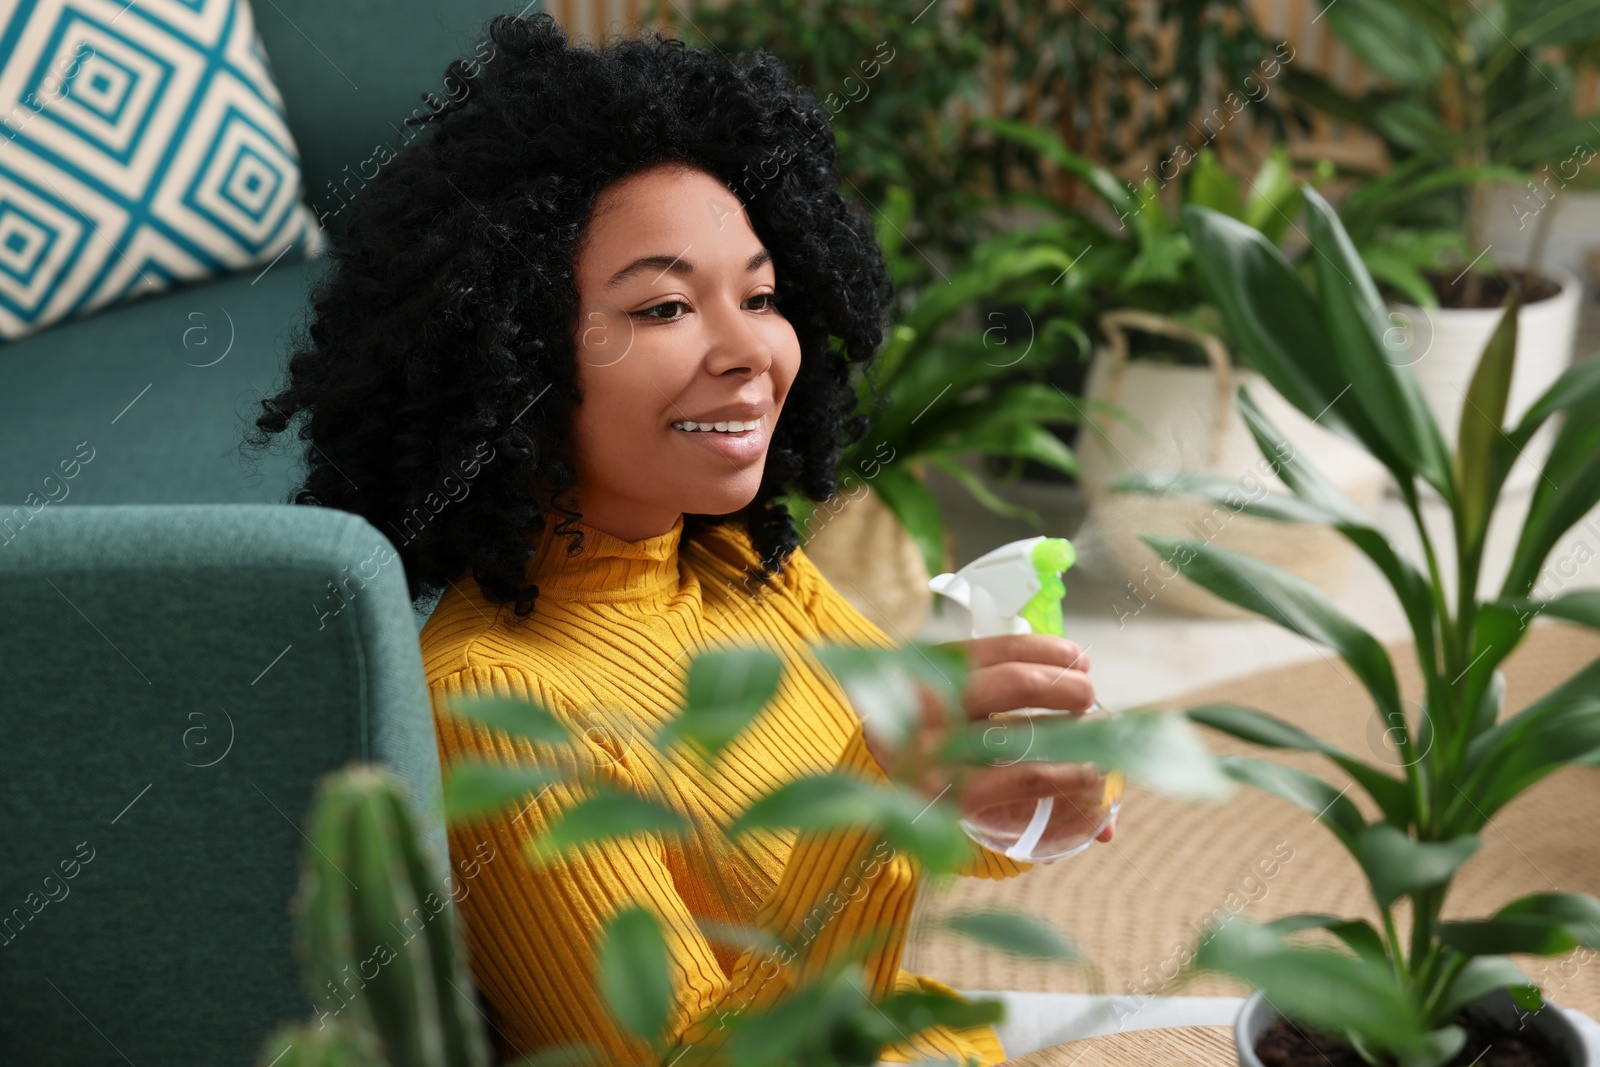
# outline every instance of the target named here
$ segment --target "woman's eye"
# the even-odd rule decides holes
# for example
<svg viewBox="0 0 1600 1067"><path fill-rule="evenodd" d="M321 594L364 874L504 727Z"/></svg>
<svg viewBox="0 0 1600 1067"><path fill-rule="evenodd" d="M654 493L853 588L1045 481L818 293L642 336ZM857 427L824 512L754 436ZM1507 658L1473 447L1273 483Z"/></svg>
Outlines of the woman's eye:
<svg viewBox="0 0 1600 1067"><path fill-rule="evenodd" d="M688 306L681 301L667 301L633 314L639 317L651 318L666 321L672 321L683 316L680 315L667 315L655 314L665 308L682 307Z"/></svg>
<svg viewBox="0 0 1600 1067"><path fill-rule="evenodd" d="M677 307L688 308L683 301L667 301L632 314L636 317L654 319L660 321L674 321L684 316L681 314L663 314L663 310ZM763 311L776 311L778 295L774 292L754 295L747 301L764 301L762 305L750 310Z"/></svg>

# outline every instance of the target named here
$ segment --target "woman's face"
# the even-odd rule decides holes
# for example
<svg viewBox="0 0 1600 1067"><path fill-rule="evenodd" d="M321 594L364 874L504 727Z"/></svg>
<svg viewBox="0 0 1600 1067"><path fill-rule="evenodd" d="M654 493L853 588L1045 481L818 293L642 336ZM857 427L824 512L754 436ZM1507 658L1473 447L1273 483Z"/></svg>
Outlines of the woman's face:
<svg viewBox="0 0 1600 1067"><path fill-rule="evenodd" d="M580 312L573 331L581 401L574 415L578 506L585 524L632 542L667 532L684 512L718 516L739 510L753 500L759 488L771 435L801 360L795 330L774 305L775 269L735 194L709 173L663 165L628 176L601 191L574 263ZM684 423L736 423L726 430L683 428ZM740 422L756 425L737 433Z"/></svg>

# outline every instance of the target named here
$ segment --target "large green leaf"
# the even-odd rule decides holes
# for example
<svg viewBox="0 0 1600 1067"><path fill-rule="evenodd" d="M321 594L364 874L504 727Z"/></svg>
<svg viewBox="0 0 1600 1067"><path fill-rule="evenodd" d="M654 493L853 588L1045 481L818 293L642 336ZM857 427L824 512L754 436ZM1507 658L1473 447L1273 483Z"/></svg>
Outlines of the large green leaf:
<svg viewBox="0 0 1600 1067"><path fill-rule="evenodd" d="M1414 819L1413 809L1406 783L1360 761L1343 750L1293 725L1254 709L1219 702L1190 708L1184 712L1190 719L1238 738L1271 748L1317 752L1323 754L1357 781L1378 805L1387 821L1404 828Z"/></svg>
<svg viewBox="0 0 1600 1067"><path fill-rule="evenodd" d="M1526 596L1535 583L1548 555L1560 538L1600 502L1600 421L1592 421L1594 402L1582 409L1570 409L1551 446L1551 452L1535 485L1527 513L1502 590L1502 595Z"/></svg>
<svg viewBox="0 0 1600 1067"><path fill-rule="evenodd" d="M640 905L619 910L606 924L601 934L597 955L600 989L613 1016L634 1033L649 1040L659 1039L668 1021L673 995L668 948L656 916Z"/></svg>
<svg viewBox="0 0 1600 1067"><path fill-rule="evenodd" d="M1569 620L1590 628L1600 629L1600 590L1582 590L1545 600L1514 599L1506 602L1524 621L1540 614Z"/></svg>
<svg viewBox="0 0 1600 1067"><path fill-rule="evenodd" d="M1438 1023L1452 1018L1459 1009L1498 989L1516 988L1526 995L1530 992L1537 994L1537 988L1522 969L1505 956L1481 955L1466 961L1439 999L1434 1009L1432 1022Z"/></svg>
<svg viewBox="0 0 1600 1067"><path fill-rule="evenodd" d="M1514 292L1479 360L1464 397L1455 460L1455 477L1459 486L1461 506L1458 520L1466 536L1463 550L1469 560L1479 558L1499 487L1493 457L1495 442L1503 438L1503 427L1513 374L1520 303Z"/></svg>
<svg viewBox="0 0 1600 1067"><path fill-rule="evenodd" d="M1579 947L1600 948L1600 900L1587 894L1554 892L1528 895L1510 902L1488 919L1440 923L1441 941L1456 950L1474 956L1519 953L1542 955L1560 955Z"/></svg>
<svg viewBox="0 0 1600 1067"><path fill-rule="evenodd" d="M1183 575L1226 600L1261 615L1298 634L1334 649L1352 668L1375 699L1379 713L1387 724L1403 721L1399 691L1391 662L1382 644L1343 613L1326 594L1305 580L1251 557L1204 542L1141 534L1142 539L1180 570Z"/></svg>
<svg viewBox="0 0 1600 1067"><path fill-rule="evenodd" d="M664 750L669 742L680 739L690 741L711 761L751 722L777 691L783 667L781 659L767 648L740 647L702 651L691 660L687 675L685 701L681 713L664 724L654 739L656 747Z"/></svg>
<svg viewBox="0 0 1600 1067"><path fill-rule="evenodd" d="M1260 232L1239 221L1190 204L1182 210L1200 275L1226 323L1235 343L1273 387L1309 418L1346 436L1369 451L1405 483L1413 469L1389 445L1351 393L1315 297L1279 251Z"/></svg>
<svg viewBox="0 0 1600 1067"><path fill-rule="evenodd" d="M1211 931L1196 953L1198 967L1234 975L1257 987L1278 1012L1300 1022L1332 1032L1349 1030L1389 1048L1412 1049L1426 1041L1426 1026L1410 997L1395 983L1391 970L1339 952L1296 946L1283 935L1235 915Z"/></svg>
<svg viewBox="0 0 1600 1067"><path fill-rule="evenodd" d="M1355 853L1368 878L1375 898L1380 907L1387 909L1397 898L1446 883L1481 845L1481 840L1474 834L1466 834L1448 841L1418 841L1409 836L1404 830L1385 823L1376 823L1364 828L1355 839Z"/></svg>
<svg viewBox="0 0 1600 1067"><path fill-rule="evenodd" d="M1367 418L1393 453L1405 462L1405 471L1418 473L1449 499L1453 494L1448 451L1419 383L1408 367L1395 365L1388 360L1382 339L1388 326L1387 309L1333 207L1309 185L1305 190L1310 228L1311 256L1318 282L1322 322L1332 340L1333 355L1350 383L1350 399L1366 412Z"/></svg>
<svg viewBox="0 0 1600 1067"><path fill-rule="evenodd" d="M1264 928L1279 934L1289 934L1306 929L1324 929L1337 937L1363 961L1382 968L1388 965L1388 954L1381 937L1375 928L1365 920L1349 920L1339 916L1321 913L1302 913L1281 917L1263 924Z"/></svg>
<svg viewBox="0 0 1600 1067"><path fill-rule="evenodd" d="M1593 691L1545 703L1531 717L1526 710L1477 739L1469 747L1467 766L1471 768L1464 785L1457 786L1458 801L1472 810L1461 810L1459 803L1446 811L1460 810L1461 826L1482 825L1507 803L1550 772L1600 751L1600 692Z"/></svg>

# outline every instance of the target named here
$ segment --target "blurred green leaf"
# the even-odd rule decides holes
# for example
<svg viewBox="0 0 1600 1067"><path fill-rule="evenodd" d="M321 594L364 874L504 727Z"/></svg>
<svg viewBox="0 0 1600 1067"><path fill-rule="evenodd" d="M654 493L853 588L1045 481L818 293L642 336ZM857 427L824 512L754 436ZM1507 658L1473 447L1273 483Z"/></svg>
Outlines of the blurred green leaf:
<svg viewBox="0 0 1600 1067"><path fill-rule="evenodd" d="M484 761L460 760L446 768L443 794L445 811L450 822L468 821L512 804L564 777L551 769L527 765L509 765Z"/></svg>
<svg viewBox="0 0 1600 1067"><path fill-rule="evenodd" d="M1433 1022L1438 1023L1452 1018L1457 1011L1499 988L1517 987L1537 993L1537 988L1523 970L1506 956L1484 955L1467 960L1441 995L1433 1013Z"/></svg>
<svg viewBox="0 0 1600 1067"><path fill-rule="evenodd" d="M567 727L549 710L536 700L498 697L470 697L446 702L446 710L451 714L498 729L535 743L568 744L573 739Z"/></svg>
<svg viewBox="0 0 1600 1067"><path fill-rule="evenodd" d="M1389 970L1343 954L1293 945L1279 935L1236 915L1212 930L1197 952L1196 964L1202 968L1232 974L1260 989L1277 1010L1293 1019L1327 1031L1354 1030L1383 1045L1399 1049L1416 1047L1426 1040L1426 1026L1409 997L1395 983Z"/></svg>
<svg viewBox="0 0 1600 1067"><path fill-rule="evenodd" d="M528 859L537 866L539 861L555 857L568 849L640 833L680 833L694 829L688 820L676 812L646 798L596 782L592 786L595 792L571 807L541 835L530 839L526 847Z"/></svg>
<svg viewBox="0 0 1600 1067"><path fill-rule="evenodd" d="M1414 473L1422 476L1449 500L1454 494L1447 449L1422 388L1409 367L1392 365L1382 341L1388 325L1387 309L1332 206L1309 186L1305 192L1311 235L1313 265L1318 280L1321 320L1332 342L1332 351L1339 369L1348 380L1350 401L1365 412L1364 422L1374 427L1390 453L1401 462L1390 469L1403 481Z"/></svg>
<svg viewBox="0 0 1600 1067"><path fill-rule="evenodd" d="M1480 552L1487 533L1491 507L1499 488L1494 470L1493 455L1495 442L1500 439L1510 393L1514 365L1520 300L1514 290L1498 323L1480 357L1464 398L1455 457L1455 478L1461 490L1461 521L1467 534L1466 551L1472 559Z"/></svg>
<svg viewBox="0 0 1600 1067"><path fill-rule="evenodd" d="M643 906L631 906L620 911L609 920L602 931L597 956L601 992L613 1016L635 1034L648 1040L659 1039L667 1023L673 995L668 949L656 916Z"/></svg>
<svg viewBox="0 0 1600 1067"><path fill-rule="evenodd" d="M1302 913L1279 918L1263 924L1263 928L1279 935L1285 935L1308 929L1323 929L1337 937L1361 959L1368 964L1381 968L1389 965L1388 952L1375 928L1365 920L1349 920L1328 914L1314 913Z"/></svg>
<svg viewBox="0 0 1600 1067"><path fill-rule="evenodd" d="M1300 185L1293 172L1293 166L1286 145L1278 142L1268 153L1258 170L1243 208L1242 221L1260 231L1273 245L1281 245L1286 233L1301 213L1304 198Z"/></svg>
<svg viewBox="0 0 1600 1067"><path fill-rule="evenodd" d="M783 666L778 656L768 649L757 647L738 647L700 651L691 661L687 673L685 702L680 714L665 723L655 737L656 747L663 748L671 741L681 739L692 741L712 760L755 718L777 691Z"/></svg>
<svg viewBox="0 0 1600 1067"><path fill-rule="evenodd" d="M1121 770L1133 782L1163 794L1191 799L1222 799L1231 793L1219 761L1206 750L1193 726L1183 716L1164 711L1134 709L1115 716L1085 719L1069 714L1030 717L1005 733L1004 744L1015 745L1018 728L1026 739L1026 758L1059 763L1093 763L1103 770ZM965 733L953 737L946 747L974 762L993 762L991 721L968 722Z"/></svg>
<svg viewBox="0 0 1600 1067"><path fill-rule="evenodd" d="M1189 203L1208 208L1242 221L1245 216L1244 203L1240 195L1239 182L1223 168L1213 151L1208 147L1202 149L1196 157L1189 178L1187 197Z"/></svg>
<svg viewBox="0 0 1600 1067"><path fill-rule="evenodd" d="M1466 834L1449 841L1418 841L1409 836L1404 829L1385 823L1376 823L1363 828L1356 837L1354 851L1368 878L1379 907L1386 909L1399 897L1437 886L1448 881L1460 866L1478 850L1482 841L1474 834Z"/></svg>
<svg viewBox="0 0 1600 1067"><path fill-rule="evenodd" d="M1446 46L1449 23L1436 21L1432 27L1420 22L1400 5L1384 0L1322 0L1323 11L1340 38L1369 66L1383 77L1399 85L1410 86L1426 84L1439 78L1447 62Z"/></svg>

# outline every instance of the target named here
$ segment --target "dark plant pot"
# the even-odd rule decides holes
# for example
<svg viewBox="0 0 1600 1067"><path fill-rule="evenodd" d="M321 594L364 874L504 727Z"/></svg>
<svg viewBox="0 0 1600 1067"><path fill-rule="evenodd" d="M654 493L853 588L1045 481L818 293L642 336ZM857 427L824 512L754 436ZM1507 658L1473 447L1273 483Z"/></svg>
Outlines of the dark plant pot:
<svg viewBox="0 0 1600 1067"><path fill-rule="evenodd" d="M1489 1017L1510 1027L1516 1027L1519 1022L1544 1036L1569 1057L1568 1067L1597 1067L1589 1055L1582 1035L1565 1010L1547 1000L1544 1009L1530 1015L1524 1015L1503 987L1483 997L1473 1005L1486 1013ZM1241 1067L1265 1067L1254 1051L1256 1041L1263 1031L1280 1017L1258 990L1246 1000L1237 1017L1235 1028L1236 1053Z"/></svg>

